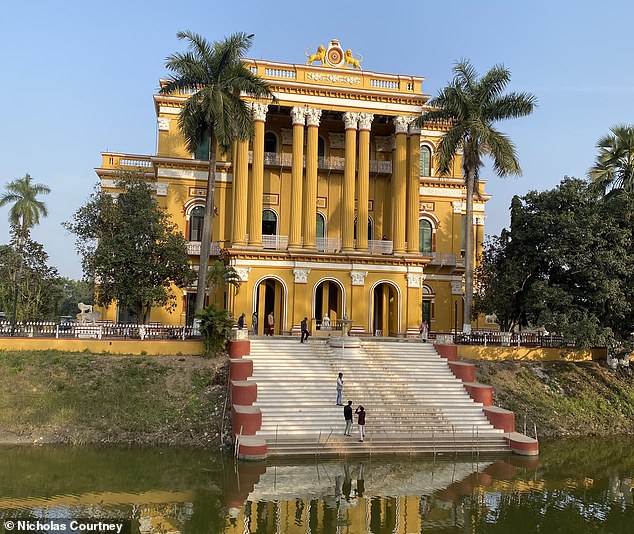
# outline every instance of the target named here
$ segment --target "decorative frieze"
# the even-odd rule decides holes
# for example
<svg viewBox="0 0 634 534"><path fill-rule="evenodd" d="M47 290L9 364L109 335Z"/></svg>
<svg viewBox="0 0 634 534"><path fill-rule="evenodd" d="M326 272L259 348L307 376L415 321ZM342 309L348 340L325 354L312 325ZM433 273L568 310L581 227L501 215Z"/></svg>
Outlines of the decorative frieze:
<svg viewBox="0 0 634 534"><path fill-rule="evenodd" d="M407 287L410 288L414 288L418 289L421 288L423 277L423 275L418 273L408 273L406 274L407 282Z"/></svg>
<svg viewBox="0 0 634 534"><path fill-rule="evenodd" d="M235 270L241 282L248 282L249 275L251 268L249 267L234 267Z"/></svg>
<svg viewBox="0 0 634 534"><path fill-rule="evenodd" d="M375 140L376 152L386 152L390 153L394 150L395 146L395 138L393 134L389 136L375 136Z"/></svg>
<svg viewBox="0 0 634 534"><path fill-rule="evenodd" d="M292 145L292 130L287 128L281 128L280 132L281 134L281 141L283 145Z"/></svg>
<svg viewBox="0 0 634 534"><path fill-rule="evenodd" d="M329 138L329 148L334 149L343 149L345 146L345 135L340 133L332 133L332 132L328 134Z"/></svg>
<svg viewBox="0 0 634 534"><path fill-rule="evenodd" d="M306 284L308 275L310 273L311 269L307 268L295 268L294 270L293 268L294 279L295 283L300 284Z"/></svg>
<svg viewBox="0 0 634 534"><path fill-rule="evenodd" d="M350 274L352 281L352 285L355 286L364 286L365 284L365 278L369 272L365 271L351 271Z"/></svg>
<svg viewBox="0 0 634 534"><path fill-rule="evenodd" d="M463 295L463 282L461 281L454 281L452 282L451 283L451 289L452 295Z"/></svg>
<svg viewBox="0 0 634 534"><path fill-rule="evenodd" d="M321 109L314 108L306 108L305 113L307 126L319 126L321 117L322 111Z"/></svg>
<svg viewBox="0 0 634 534"><path fill-rule="evenodd" d="M268 110L268 104L253 102L251 105L252 112L254 121L259 121L264 122L266 121L266 117Z"/></svg>
<svg viewBox="0 0 634 534"><path fill-rule="evenodd" d="M371 130L371 125L373 121L374 115L370 113L363 112L358 114L359 118L358 126L359 130Z"/></svg>
<svg viewBox="0 0 634 534"><path fill-rule="evenodd" d="M409 125L412 120L412 117L398 116L393 118L393 123L395 126L395 134L407 134Z"/></svg>

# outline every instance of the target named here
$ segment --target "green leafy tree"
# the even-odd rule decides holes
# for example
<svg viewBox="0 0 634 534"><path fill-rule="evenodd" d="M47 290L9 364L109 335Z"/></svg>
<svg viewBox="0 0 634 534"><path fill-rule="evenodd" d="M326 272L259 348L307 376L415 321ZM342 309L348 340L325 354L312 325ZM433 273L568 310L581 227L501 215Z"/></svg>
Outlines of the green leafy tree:
<svg viewBox="0 0 634 534"><path fill-rule="evenodd" d="M421 116L416 122L421 127L441 121L448 123L449 128L440 141L437 152L438 171L442 174L450 174L455 154L462 151L462 168L466 191L465 293L463 331L470 331L472 312L474 260L473 200L478 188L479 172L485 156L491 156L495 170L499 176L520 175L521 171L513 142L493 126L497 121L529 115L535 106L536 97L528 93L503 93L510 80L510 71L501 65L495 66L480 78L473 66L468 61L462 60L453 67L454 78L430 103L432 109Z"/></svg>
<svg viewBox="0 0 634 534"><path fill-rule="evenodd" d="M477 303L479 311L519 320L522 325L545 326L547 330L561 334L579 346L608 345L615 341L627 340L632 329L632 289L634 262L630 216L631 199L626 195L603 197L585 181L566 177L555 189L541 192L534 191L513 199L510 231L503 231L492 252L488 249L483 257L481 285Z"/></svg>
<svg viewBox="0 0 634 534"><path fill-rule="evenodd" d="M619 125L611 128L611 133L598 140L597 147L599 151L594 166L589 170L588 175L595 187L604 194L613 190L634 193L634 126L628 125Z"/></svg>
<svg viewBox="0 0 634 534"><path fill-rule="evenodd" d="M13 229L16 238L13 243L19 259L19 268L14 272L13 286L12 323L14 328L17 321L19 293L19 288L24 267L22 259L24 255L26 243L29 239L30 229L39 223L40 218L48 215L46 205L38 199L38 195L50 193L50 189L44 184L33 183L31 177L28 173L22 178L14 180L6 185L6 190L0 198L0 207L10 204L9 221Z"/></svg>
<svg viewBox="0 0 634 534"><path fill-rule="evenodd" d="M233 324L233 320L231 316L228 312L211 304L195 316L200 320L199 329L205 345L205 356L210 357L214 356L225 350Z"/></svg>
<svg viewBox="0 0 634 534"><path fill-rule="evenodd" d="M272 94L264 81L250 71L241 61L251 45L253 36L238 32L221 41L211 43L198 34L188 31L177 33L177 38L187 40L188 52L171 54L166 61L166 68L174 74L161 90L162 94L189 92L193 93L185 104L179 116L179 125L189 151L193 153L205 142L209 143L209 166L205 209L200 254L199 273L195 309L198 313L203 308L211 243L217 149L226 154L235 139L249 139L253 130L252 114L246 102L241 98L241 94L247 94L255 98L272 98Z"/></svg>
<svg viewBox="0 0 634 534"><path fill-rule="evenodd" d="M48 265L49 258L42 245L30 239L28 232L24 233L12 225L12 238L10 244L0 246L0 309L7 311L13 319L14 326L17 322L52 320L56 319L58 315L63 286L56 269Z"/></svg>
<svg viewBox="0 0 634 534"><path fill-rule="evenodd" d="M219 260L217 260L208 267L207 282L207 287L214 291L226 287L231 287L238 291L241 283L241 279L236 269Z"/></svg>
<svg viewBox="0 0 634 534"><path fill-rule="evenodd" d="M116 197L104 192L97 192L74 215L73 221L65 223L66 228L77 235L77 248L81 255L85 277L97 283L96 304L107 306L116 301L122 309L131 310L141 322L147 322L151 308L155 306L164 306L171 310L176 307L176 297L170 289L172 283L181 288L188 285L196 278L188 263L186 242L167 212L156 203L150 186L133 174L122 174L117 186L121 192Z"/></svg>

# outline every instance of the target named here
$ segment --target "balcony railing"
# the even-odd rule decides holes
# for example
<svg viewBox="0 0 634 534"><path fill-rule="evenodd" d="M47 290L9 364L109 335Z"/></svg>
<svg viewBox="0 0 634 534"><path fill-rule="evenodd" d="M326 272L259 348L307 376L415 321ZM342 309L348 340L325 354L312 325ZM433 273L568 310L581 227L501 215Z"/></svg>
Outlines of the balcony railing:
<svg viewBox="0 0 634 534"><path fill-rule="evenodd" d="M264 249L284 250L288 248L288 236L276 235L262 235L262 245Z"/></svg>
<svg viewBox="0 0 634 534"><path fill-rule="evenodd" d="M393 250L393 241L385 240L368 240L368 252L371 254L392 254Z"/></svg>
<svg viewBox="0 0 634 534"><path fill-rule="evenodd" d="M264 166L271 166L291 168L292 164L292 154L272 152L264 152ZM318 169L322 170L337 171L343 172L345 168L345 158L339 157L318 157ZM369 160L369 169L371 173L391 174L392 170L392 161ZM251 150L249 153L249 163L253 163L253 154ZM306 164L306 158L304 155L303 162L303 168Z"/></svg>
<svg viewBox="0 0 634 534"><path fill-rule="evenodd" d="M188 255L200 255L201 243L200 241L191 241L187 243L187 251ZM218 256L220 253L220 246L218 242L212 242L210 250L210 256Z"/></svg>
<svg viewBox="0 0 634 534"><path fill-rule="evenodd" d="M342 242L340 238L318 237L316 240L316 246L318 251L321 252L333 253L341 251L341 244Z"/></svg>

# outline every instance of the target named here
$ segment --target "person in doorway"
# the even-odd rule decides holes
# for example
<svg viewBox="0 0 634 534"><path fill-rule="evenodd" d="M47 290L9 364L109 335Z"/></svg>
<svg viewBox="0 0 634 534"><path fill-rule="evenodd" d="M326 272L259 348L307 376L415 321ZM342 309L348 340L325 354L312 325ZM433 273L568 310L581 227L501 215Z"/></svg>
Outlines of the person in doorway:
<svg viewBox="0 0 634 534"><path fill-rule="evenodd" d="M237 322L237 325L238 329L242 330L244 328L245 320L245 315L246 314L242 313L239 318Z"/></svg>
<svg viewBox="0 0 634 534"><path fill-rule="evenodd" d="M269 337L274 335L274 315L272 310L268 315L267 320L267 327Z"/></svg>
<svg viewBox="0 0 634 534"><path fill-rule="evenodd" d="M252 315L252 331L253 335L257 335L258 333L258 316L257 311L254 311Z"/></svg>
<svg viewBox="0 0 634 534"><path fill-rule="evenodd" d="M343 406L342 398L343 382L343 373L339 371L337 381L337 396L336 405L339 406Z"/></svg>
<svg viewBox="0 0 634 534"><path fill-rule="evenodd" d="M364 430L366 419L366 413L363 406L359 405L355 411L358 417L357 423L359 428L360 437L359 441L363 443L365 436L365 430Z"/></svg>
<svg viewBox="0 0 634 534"><path fill-rule="evenodd" d="M425 342L426 342L428 338L429 330L429 326L426 320L423 320L420 325L419 330L420 336L424 343Z"/></svg>
<svg viewBox="0 0 634 534"><path fill-rule="evenodd" d="M307 317L303 317L305 318L301 321L301 343L304 343L305 339L307 341L310 334L309 329L308 331Z"/></svg>
<svg viewBox="0 0 634 534"><path fill-rule="evenodd" d="M347 405L344 407L343 411L345 423L345 427L344 434L346 436L351 436L351 432L353 421L352 402L353 401L349 400Z"/></svg>

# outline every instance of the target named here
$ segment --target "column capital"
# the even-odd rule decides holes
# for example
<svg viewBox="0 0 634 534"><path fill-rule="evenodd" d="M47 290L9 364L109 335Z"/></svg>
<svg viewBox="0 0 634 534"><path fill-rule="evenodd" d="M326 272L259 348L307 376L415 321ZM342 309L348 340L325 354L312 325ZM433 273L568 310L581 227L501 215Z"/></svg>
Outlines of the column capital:
<svg viewBox="0 0 634 534"><path fill-rule="evenodd" d="M409 124L409 134L412 135L420 135L421 133L421 128L414 123L416 122L413 122Z"/></svg>
<svg viewBox="0 0 634 534"><path fill-rule="evenodd" d="M291 108L291 116L293 125L305 125L306 107L300 107L296 106Z"/></svg>
<svg viewBox="0 0 634 534"><path fill-rule="evenodd" d="M345 126L345 130L352 129L357 129L359 118L359 112L343 112L343 119Z"/></svg>
<svg viewBox="0 0 634 534"><path fill-rule="evenodd" d="M268 111L268 104L261 103L255 102L251 102L251 108L254 121L258 121L265 122L266 120L266 115Z"/></svg>
<svg viewBox="0 0 634 534"><path fill-rule="evenodd" d="M305 114L306 118L307 126L319 126L322 110L317 108L309 108L311 107L305 109Z"/></svg>
<svg viewBox="0 0 634 534"><path fill-rule="evenodd" d="M393 118L393 123L395 126L395 133L398 134L408 133L408 127L411 121L411 117L398 116Z"/></svg>
<svg viewBox="0 0 634 534"><path fill-rule="evenodd" d="M371 124L373 120L374 116L372 113L368 113L362 112L358 114L359 116L359 124L358 126L359 130L368 130L368 132L371 128Z"/></svg>

